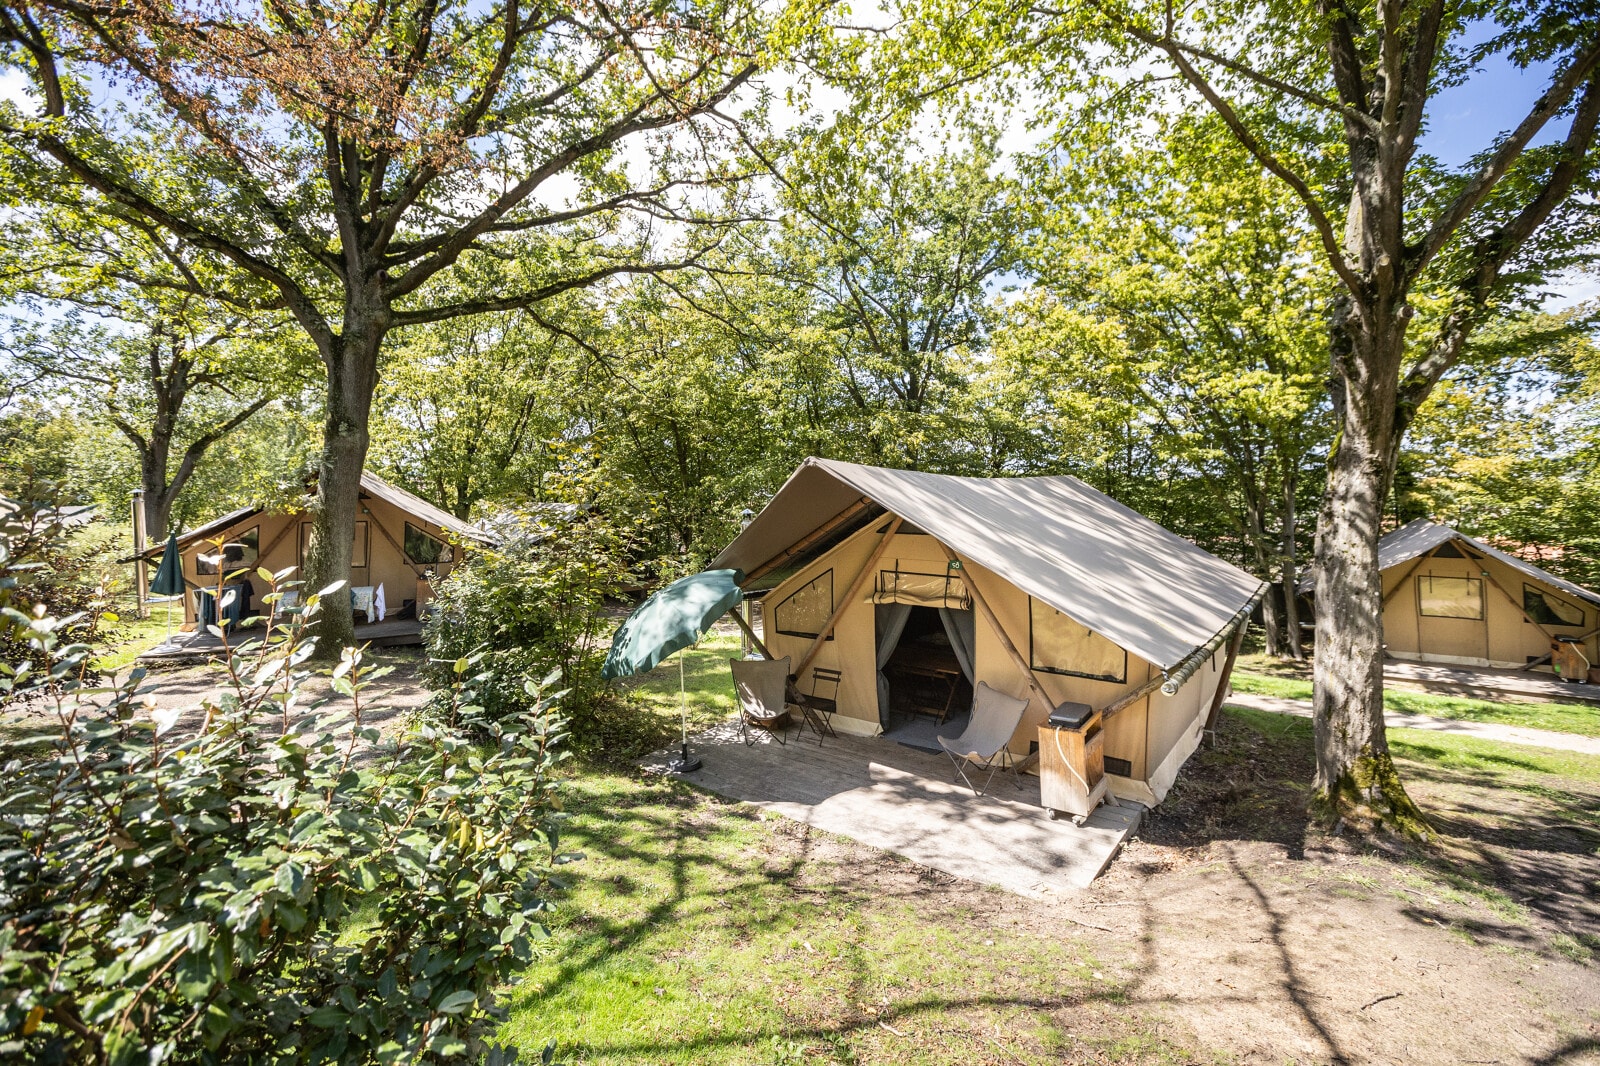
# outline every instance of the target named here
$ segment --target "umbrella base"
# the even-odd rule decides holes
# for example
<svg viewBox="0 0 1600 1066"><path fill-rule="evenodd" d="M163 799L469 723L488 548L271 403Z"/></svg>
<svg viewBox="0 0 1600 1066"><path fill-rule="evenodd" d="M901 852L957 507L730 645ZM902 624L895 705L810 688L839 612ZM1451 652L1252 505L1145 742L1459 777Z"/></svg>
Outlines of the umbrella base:
<svg viewBox="0 0 1600 1066"><path fill-rule="evenodd" d="M687 743L683 743L681 757L678 762L671 764L668 768L671 772L681 774L691 773L700 770L704 765L699 758L691 756Z"/></svg>

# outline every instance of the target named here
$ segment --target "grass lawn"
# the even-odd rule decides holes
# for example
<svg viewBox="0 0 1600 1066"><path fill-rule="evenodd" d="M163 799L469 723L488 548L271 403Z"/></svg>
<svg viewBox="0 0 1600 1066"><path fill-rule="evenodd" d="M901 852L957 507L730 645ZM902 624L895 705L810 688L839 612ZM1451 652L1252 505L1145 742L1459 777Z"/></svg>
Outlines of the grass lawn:
<svg viewBox="0 0 1600 1066"><path fill-rule="evenodd" d="M1384 700L1388 710L1443 718L1528 727L1588 736L1600 736L1600 708L1575 704L1499 702L1397 689L1386 686ZM1235 670L1232 680L1233 689L1238 692L1310 701L1312 697L1312 683L1308 680Z"/></svg>
<svg viewBox="0 0 1600 1066"><path fill-rule="evenodd" d="M151 604L149 618L139 619L134 605L130 603L117 605L118 620L104 626L105 653L93 660L93 668L106 673L122 670L131 665L137 656L163 642L169 632L167 604ZM173 603L170 632L176 632L184 620L182 603Z"/></svg>
<svg viewBox="0 0 1600 1066"><path fill-rule="evenodd" d="M1538 788L1541 776L1600 786L1600 757L1532 746L1512 745L1428 730L1389 728L1385 732L1395 756L1437 769L1499 775L1501 788ZM1227 708L1226 714L1264 734L1276 736L1312 736L1312 723L1305 718L1240 708ZM1578 811L1579 816L1587 816L1589 812Z"/></svg>
<svg viewBox="0 0 1600 1066"><path fill-rule="evenodd" d="M547 960L530 969L511 992L512 1016L505 1032L530 1056L550 1037L558 1040L560 1061L589 1063L777 1063L813 1061L979 1062L996 1058L995 1035L1020 1062L1050 1062L1061 1038L1025 1018L1024 1003L1041 997L1066 1002L1092 991L1096 960L1073 946L1039 938L1025 929L997 927L990 916L1003 911L1003 893L973 885L964 913L932 915L913 892L921 870L902 862L904 884L881 896L873 879L854 879L854 845L811 839L806 827L745 807L703 799L684 786L592 772L572 783L570 844L587 855L574 869L575 889L555 917Z"/></svg>

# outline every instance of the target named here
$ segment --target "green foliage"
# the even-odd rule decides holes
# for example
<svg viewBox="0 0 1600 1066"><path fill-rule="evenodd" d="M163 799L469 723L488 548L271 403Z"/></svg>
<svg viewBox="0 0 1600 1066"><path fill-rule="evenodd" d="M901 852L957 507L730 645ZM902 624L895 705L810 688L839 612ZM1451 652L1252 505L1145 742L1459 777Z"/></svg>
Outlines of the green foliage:
<svg viewBox="0 0 1600 1066"><path fill-rule="evenodd" d="M605 605L621 595L630 540L607 516L586 505L566 503L546 505L537 511L508 512L490 524L502 542L495 548L473 548L440 584L424 633L431 661L425 673L436 691L444 691L469 661L488 675L478 685L477 700L489 720L509 720L527 711L540 697L527 686L548 675L561 678L564 706L580 734L591 724L609 689L599 676L605 649L601 637L613 627ZM567 485L582 497L581 481Z"/></svg>
<svg viewBox="0 0 1600 1066"><path fill-rule="evenodd" d="M61 524L56 510L44 502L57 496L53 487L43 483L20 492L21 501L14 510L0 514L0 573L5 576L0 588L0 607L26 612L31 619L54 617L56 629L78 641L91 641L100 636L103 625L119 621L110 609L111 577L109 571L111 546L104 538L81 532L74 534ZM32 638L25 627L0 624L0 663L18 667L26 664L41 677L50 676L51 658ZM17 696L8 688L0 687L0 708Z"/></svg>
<svg viewBox="0 0 1600 1066"><path fill-rule="evenodd" d="M49 663L48 675L66 688L48 725L0 751L7 782L0 803L0 1054L12 1061L127 1063L508 1061L486 1038L501 1016L494 994L538 939L558 836L552 778L566 727L549 703L534 697L534 714L493 723L480 719L469 692L456 690L453 713L401 742L385 742L363 720L368 672L358 651L347 650L332 676L338 700L308 707L301 690L311 649L304 633L321 597L307 597L306 612L274 627L279 639L228 650L226 691L191 711L146 711L141 670L113 690L70 685L90 649L68 637L61 622L5 609ZM36 675L6 667L0 688L37 684ZM274 588L263 600L275 612L285 575L258 574Z"/></svg>

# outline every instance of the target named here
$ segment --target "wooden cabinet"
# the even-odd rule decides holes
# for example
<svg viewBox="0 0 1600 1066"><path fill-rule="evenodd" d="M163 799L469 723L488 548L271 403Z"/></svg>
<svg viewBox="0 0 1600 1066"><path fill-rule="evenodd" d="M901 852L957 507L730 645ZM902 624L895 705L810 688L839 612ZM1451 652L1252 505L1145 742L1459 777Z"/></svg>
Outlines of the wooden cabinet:
<svg viewBox="0 0 1600 1066"><path fill-rule="evenodd" d="M1042 806L1053 812L1061 812L1080 817L1089 815L1103 798L1107 787L1104 771L1104 733L1100 714L1096 713L1077 729L1057 728L1046 725L1039 726L1039 769Z"/></svg>

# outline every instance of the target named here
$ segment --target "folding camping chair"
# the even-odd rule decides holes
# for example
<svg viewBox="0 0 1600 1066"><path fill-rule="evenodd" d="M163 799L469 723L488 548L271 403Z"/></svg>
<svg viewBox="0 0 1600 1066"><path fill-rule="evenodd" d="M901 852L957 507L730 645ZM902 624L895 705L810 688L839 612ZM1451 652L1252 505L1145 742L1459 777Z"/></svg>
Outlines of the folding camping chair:
<svg viewBox="0 0 1600 1066"><path fill-rule="evenodd" d="M740 706L741 737L748 746L757 743L748 728L753 725L767 731L781 744L786 743L784 728L790 718L791 706L785 701L790 660L787 656L777 660L730 659L730 663Z"/></svg>
<svg viewBox="0 0 1600 1066"><path fill-rule="evenodd" d="M952 741L938 735L936 739L955 765L957 779L963 780L977 795L983 794L967 774L968 768L989 771L983 788L988 788L997 769L1013 767L1007 746L1019 725L1030 700L1013 698L993 690L980 680L976 690L969 724L960 737Z"/></svg>
<svg viewBox="0 0 1600 1066"><path fill-rule="evenodd" d="M810 694L799 694L798 703L801 709L804 722L810 725L819 737L819 746L826 736L838 737L831 724L831 718L836 713L839 688L843 674L835 668L813 668ZM819 687L831 686L832 696L823 696L818 693Z"/></svg>

